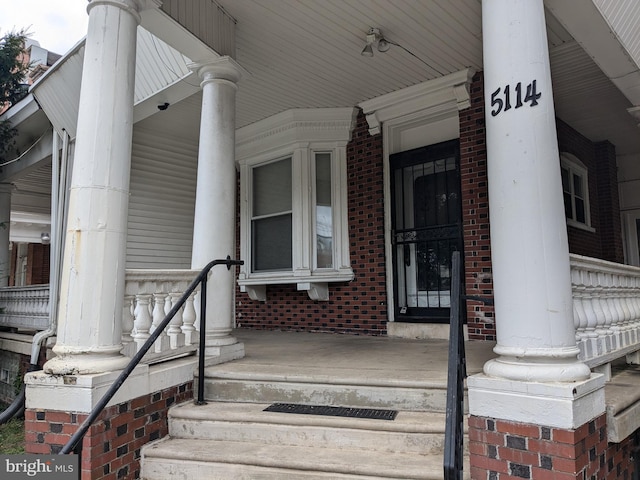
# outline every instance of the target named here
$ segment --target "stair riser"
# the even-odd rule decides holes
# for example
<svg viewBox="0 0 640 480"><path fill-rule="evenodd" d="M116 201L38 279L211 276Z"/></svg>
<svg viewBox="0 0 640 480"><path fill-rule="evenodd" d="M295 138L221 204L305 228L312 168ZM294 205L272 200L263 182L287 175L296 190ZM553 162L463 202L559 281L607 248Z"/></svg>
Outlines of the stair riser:
<svg viewBox="0 0 640 480"><path fill-rule="evenodd" d="M446 411L446 389L395 388L387 387L297 383L214 379L207 379L205 386L205 396L207 400L214 401L246 402L251 403L276 403L274 402L369 408L384 408L411 411L421 411L442 412Z"/></svg>
<svg viewBox="0 0 640 480"><path fill-rule="evenodd" d="M326 448L362 449L387 453L398 452L423 454L443 452L444 448L444 433L416 433L364 430L360 429L325 427L317 426L250 423L172 419L169 424L169 433L172 438L187 438L259 443L277 445L304 446Z"/></svg>

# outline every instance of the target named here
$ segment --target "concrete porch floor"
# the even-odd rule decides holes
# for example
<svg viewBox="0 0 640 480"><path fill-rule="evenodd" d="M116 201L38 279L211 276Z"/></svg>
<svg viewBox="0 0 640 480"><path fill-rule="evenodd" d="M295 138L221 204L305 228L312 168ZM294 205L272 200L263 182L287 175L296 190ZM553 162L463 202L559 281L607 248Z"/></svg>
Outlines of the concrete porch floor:
<svg viewBox="0 0 640 480"><path fill-rule="evenodd" d="M229 369L263 375L276 372L294 377L303 376L342 378L366 384L384 379L401 383L408 383L441 385L447 381L448 340L424 340L323 333L268 331L237 329L233 334L245 344L245 357L225 365L225 370ZM485 361L496 356L492 350L495 342L466 341L466 348L468 376L481 372Z"/></svg>

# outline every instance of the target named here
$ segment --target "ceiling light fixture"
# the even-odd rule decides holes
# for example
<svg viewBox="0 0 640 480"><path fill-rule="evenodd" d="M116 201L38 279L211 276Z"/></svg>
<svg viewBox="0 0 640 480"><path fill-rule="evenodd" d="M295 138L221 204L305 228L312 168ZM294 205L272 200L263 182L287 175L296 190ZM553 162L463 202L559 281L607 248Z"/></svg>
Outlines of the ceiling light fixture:
<svg viewBox="0 0 640 480"><path fill-rule="evenodd" d="M373 57L373 46L375 45L379 52L385 52L389 50L391 44L392 43L385 39L378 28L371 27L366 37L366 44L361 53L361 55L369 57Z"/></svg>
<svg viewBox="0 0 640 480"><path fill-rule="evenodd" d="M440 75L444 75L445 74L402 45L393 41L389 40L383 36L379 28L370 28L366 37L366 44L361 53L362 56L371 57L374 55L373 49L374 45L378 51L382 53L387 52L393 44L406 52Z"/></svg>

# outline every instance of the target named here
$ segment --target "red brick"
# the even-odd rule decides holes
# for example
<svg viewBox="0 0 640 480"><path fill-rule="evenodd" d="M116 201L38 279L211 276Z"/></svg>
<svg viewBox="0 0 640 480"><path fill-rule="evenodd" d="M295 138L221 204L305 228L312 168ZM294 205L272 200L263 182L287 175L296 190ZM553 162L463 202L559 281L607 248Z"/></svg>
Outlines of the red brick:
<svg viewBox="0 0 640 480"><path fill-rule="evenodd" d="M552 431L552 439L557 442L562 443L569 444L573 445L576 444L579 437L577 437L577 432L573 430L568 430L553 428Z"/></svg>
<svg viewBox="0 0 640 480"><path fill-rule="evenodd" d="M506 463L500 460L495 459L491 459L487 457L475 455L470 455L470 465L477 468L482 469L489 471L490 470L502 473L508 473L508 467Z"/></svg>
<svg viewBox="0 0 640 480"><path fill-rule="evenodd" d="M573 474L564 473L557 471L553 470L548 470L537 467L532 467L531 473L532 473L531 480L576 480L576 476Z"/></svg>
<svg viewBox="0 0 640 480"><path fill-rule="evenodd" d="M540 438L540 426L535 425L497 420L496 423L496 428L498 432L502 432L529 438Z"/></svg>

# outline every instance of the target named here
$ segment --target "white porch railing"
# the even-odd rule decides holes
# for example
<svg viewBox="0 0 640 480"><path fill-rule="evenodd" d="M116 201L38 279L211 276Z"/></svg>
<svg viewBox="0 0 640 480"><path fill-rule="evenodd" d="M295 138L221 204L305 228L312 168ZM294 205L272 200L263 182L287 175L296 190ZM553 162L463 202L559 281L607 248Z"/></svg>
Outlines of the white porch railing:
<svg viewBox="0 0 640 480"><path fill-rule="evenodd" d="M43 330L47 328L49 324L49 284L41 285L17 287L6 287L0 288L0 326L3 327L34 330Z"/></svg>
<svg viewBox="0 0 640 480"><path fill-rule="evenodd" d="M640 268L572 254L570 259L574 310L574 320L577 344L580 349L580 358L592 368L607 364L616 359L638 352L635 356L640 360ZM123 354L132 357L146 340L155 327L164 317L197 275L199 271L189 270L127 270L122 325ZM0 288L0 326L41 330L48 327L49 297L49 285ZM193 353L197 349L199 317L198 295L196 290L179 311L144 359L144 363L153 363Z"/></svg>
<svg viewBox="0 0 640 480"><path fill-rule="evenodd" d="M570 259L574 307L574 322L576 330L576 340L581 352L579 358L592 367L607 364L613 360L640 351L640 268L572 254Z"/></svg>
<svg viewBox="0 0 640 480"><path fill-rule="evenodd" d="M141 270L127 269L126 274L122 332L123 353L132 358L161 321L176 303L190 284L200 272L191 270ZM155 363L179 356L191 354L197 349L199 317L199 306L197 306L197 289L187 300L184 307L179 310L167 327L143 359L143 363Z"/></svg>

